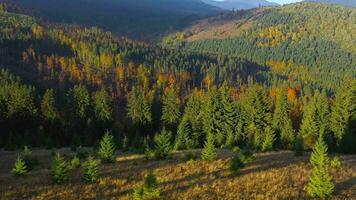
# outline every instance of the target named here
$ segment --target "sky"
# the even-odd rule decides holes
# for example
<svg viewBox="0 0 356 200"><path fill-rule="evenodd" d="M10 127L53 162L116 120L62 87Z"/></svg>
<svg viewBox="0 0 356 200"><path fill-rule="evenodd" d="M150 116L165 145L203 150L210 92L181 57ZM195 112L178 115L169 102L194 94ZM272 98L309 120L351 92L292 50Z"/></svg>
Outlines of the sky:
<svg viewBox="0 0 356 200"><path fill-rule="evenodd" d="M302 0L268 0L271 2L275 2L281 4L292 3L297 2Z"/></svg>

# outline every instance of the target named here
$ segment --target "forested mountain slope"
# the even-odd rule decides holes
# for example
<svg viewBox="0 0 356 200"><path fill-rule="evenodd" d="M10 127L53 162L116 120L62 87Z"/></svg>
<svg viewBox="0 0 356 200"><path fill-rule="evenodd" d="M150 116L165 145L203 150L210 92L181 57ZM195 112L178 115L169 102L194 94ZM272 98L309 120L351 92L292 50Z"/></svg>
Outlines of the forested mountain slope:
<svg viewBox="0 0 356 200"><path fill-rule="evenodd" d="M187 26L192 22L204 16L216 14L222 10L204 3L199 0L108 0L18 0L0 0L0 2L6 2L10 4L14 4L25 10L27 14L35 15L47 21L100 27L115 33L137 39L154 39L165 33Z"/></svg>
<svg viewBox="0 0 356 200"><path fill-rule="evenodd" d="M354 0L304 0L307 2L316 2L321 3L336 4L347 6L354 7L356 7L356 1Z"/></svg>
<svg viewBox="0 0 356 200"><path fill-rule="evenodd" d="M204 20L183 32L170 35L163 40L163 45L178 46L201 52L211 52L232 55L269 66L279 75L287 76L292 79L298 77L306 82L313 83L318 82L330 89L334 83L341 79L346 75L355 77L356 68L356 9L339 6L313 3L299 3L273 8L265 8L224 14Z"/></svg>

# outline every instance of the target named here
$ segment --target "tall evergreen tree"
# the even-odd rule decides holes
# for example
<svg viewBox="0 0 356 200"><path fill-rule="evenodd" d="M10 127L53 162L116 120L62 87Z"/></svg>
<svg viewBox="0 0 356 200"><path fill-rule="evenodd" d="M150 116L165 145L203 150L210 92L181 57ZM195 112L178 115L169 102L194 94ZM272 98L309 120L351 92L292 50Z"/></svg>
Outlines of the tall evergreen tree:
<svg viewBox="0 0 356 200"><path fill-rule="evenodd" d="M170 88L166 89L165 93L162 99L162 105L163 103L161 120L167 125L176 125L180 118L180 101L177 93L175 89L174 91L174 88Z"/></svg>
<svg viewBox="0 0 356 200"><path fill-rule="evenodd" d="M58 116L58 112L56 108L55 98L53 89L47 89L42 99L41 106L41 110L42 118L47 121L52 122L56 120Z"/></svg>
<svg viewBox="0 0 356 200"><path fill-rule="evenodd" d="M111 98L105 90L106 89L101 89L101 90L95 93L93 97L93 106L95 115L98 120L105 122L111 121L112 119L113 111L112 106L112 102Z"/></svg>
<svg viewBox="0 0 356 200"><path fill-rule="evenodd" d="M128 97L127 107L128 115L134 123L145 125L146 125L152 122L151 109L149 103L145 97L144 92L140 89L134 87L128 96Z"/></svg>
<svg viewBox="0 0 356 200"><path fill-rule="evenodd" d="M85 86L81 85L76 85L71 89L69 90L68 95L71 111L73 115L74 120L75 119L77 118L82 120L86 118L88 114L90 103L90 98L89 93Z"/></svg>
<svg viewBox="0 0 356 200"><path fill-rule="evenodd" d="M331 117L331 125L330 127L334 135L337 140L338 147L345 152L356 152L356 126L352 124L356 124L356 80L345 79L338 90L335 96L335 104L332 110Z"/></svg>
<svg viewBox="0 0 356 200"><path fill-rule="evenodd" d="M172 141L172 135L170 131L167 131L164 127L161 132L154 137L155 147L155 154L156 158L160 159L164 159L168 157L173 147L172 146L171 139Z"/></svg>
<svg viewBox="0 0 356 200"><path fill-rule="evenodd" d="M294 135L294 131L292 126L292 122L289 116L289 108L287 100L287 96L285 93L285 91L281 91L278 96L277 96L275 109L273 117L273 128L276 130L280 137L280 141L282 145L282 146L291 148L291 147L294 143L295 136Z"/></svg>
<svg viewBox="0 0 356 200"><path fill-rule="evenodd" d="M331 178L329 174L329 159L327 153L327 146L324 141L322 135L321 135L318 140L315 144L312 154L310 158L310 161L313 167L311 176L307 188L307 192L309 196L314 198L316 197L321 198L330 197L333 191L334 187Z"/></svg>
<svg viewBox="0 0 356 200"><path fill-rule="evenodd" d="M230 96L229 92L229 88L225 82L222 86L219 91L219 97L221 104L221 118L220 123L219 125L220 129L217 136L217 142L226 147L231 147L234 145L235 141L235 135L234 122L237 114L235 110L234 104Z"/></svg>
<svg viewBox="0 0 356 200"><path fill-rule="evenodd" d="M176 137L174 147L175 150L188 149L189 149L193 148L194 142L192 136L192 128L190 123L187 117L184 116L179 125L178 128Z"/></svg>

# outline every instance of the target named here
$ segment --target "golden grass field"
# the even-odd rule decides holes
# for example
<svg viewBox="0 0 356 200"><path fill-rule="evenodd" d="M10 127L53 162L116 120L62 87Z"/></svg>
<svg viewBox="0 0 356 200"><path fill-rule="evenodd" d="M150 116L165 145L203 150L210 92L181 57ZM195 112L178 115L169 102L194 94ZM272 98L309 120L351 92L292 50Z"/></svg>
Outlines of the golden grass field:
<svg viewBox="0 0 356 200"><path fill-rule="evenodd" d="M301 157L295 157L293 152L286 151L256 154L256 160L250 163L236 175L231 175L228 168L228 163L231 155L229 151L219 150L219 159L212 163L208 163L199 159L194 161L184 161L184 152L174 153L172 159L161 161L146 161L142 155L119 154L115 164L100 164L100 180L94 184L87 184L82 181L80 169L71 171L69 183L62 185L54 185L51 181L50 169L51 151L33 149L33 155L40 161L40 165L23 177L17 178L11 175L10 171L18 152L0 151L0 199L41 199L45 200L52 199L71 199L75 200L82 199L133 199L133 189L143 184L143 179L149 170L153 170L158 180L162 199L175 199L179 200L190 199L266 199L307 199L305 189L311 169L308 155ZM334 199L356 199L356 154L355 155L341 156L342 168L332 173L335 186ZM60 149L59 151L68 158L74 155L69 149ZM198 156L200 151L194 151Z"/></svg>

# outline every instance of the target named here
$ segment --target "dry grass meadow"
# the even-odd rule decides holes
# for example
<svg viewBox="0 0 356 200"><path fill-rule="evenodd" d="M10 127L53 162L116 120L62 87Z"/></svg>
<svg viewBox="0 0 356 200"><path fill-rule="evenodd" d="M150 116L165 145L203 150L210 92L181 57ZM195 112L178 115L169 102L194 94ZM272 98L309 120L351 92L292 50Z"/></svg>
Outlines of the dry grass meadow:
<svg viewBox="0 0 356 200"><path fill-rule="evenodd" d="M308 155L301 157L295 157L293 152L286 151L256 154L256 159L235 175L231 175L228 168L228 163L231 155L229 151L219 150L219 159L212 163L208 163L199 159L187 162L184 158L185 152L174 153L172 159L161 161L146 161L142 155L119 154L115 164L100 164L100 180L94 184L87 184L82 181L80 169L71 171L70 182L63 185L54 185L51 181L50 171L51 151L47 150L33 150L34 156L40 161L40 165L23 177L17 178L11 175L10 171L18 152L0 151L0 199L41 199L45 200L56 199L76 200L81 199L133 199L132 191L143 183L143 179L149 170L153 170L157 177L162 199L175 199L179 200L190 199L249 199L307 199L305 189L310 171L310 166L308 160ZM342 166L340 170L333 172L335 187L333 199L356 199L356 155L341 156ZM59 151L69 159L74 154L68 149L60 149ZM194 151L198 156L200 151Z"/></svg>

